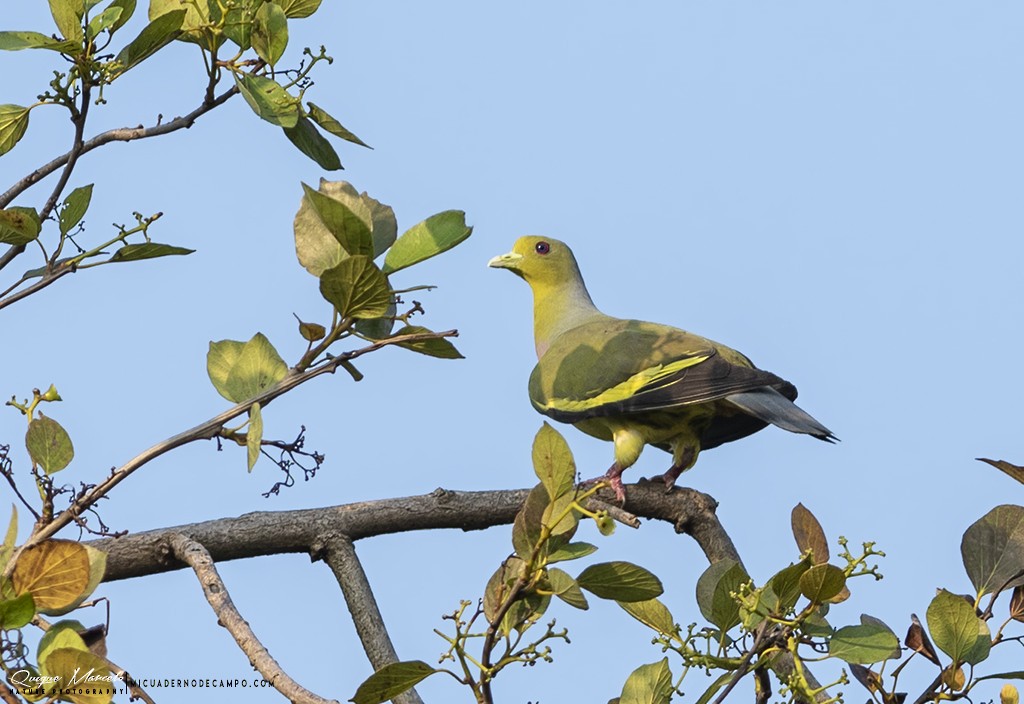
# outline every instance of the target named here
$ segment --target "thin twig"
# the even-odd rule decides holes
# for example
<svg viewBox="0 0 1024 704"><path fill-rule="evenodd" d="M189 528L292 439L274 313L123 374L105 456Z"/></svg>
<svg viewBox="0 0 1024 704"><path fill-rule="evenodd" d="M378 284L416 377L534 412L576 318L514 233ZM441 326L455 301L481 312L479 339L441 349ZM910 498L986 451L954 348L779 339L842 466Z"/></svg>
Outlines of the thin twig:
<svg viewBox="0 0 1024 704"><path fill-rule="evenodd" d="M246 413L257 402L262 408L278 397L319 376L332 373L345 362L393 344L457 336L456 329L440 332L398 336L378 341L368 346L340 354L323 364L300 373L292 370L278 383L251 399L237 404L208 420L152 446L118 468L114 469L108 477L77 498L70 506L62 511L49 523L33 533L12 557L7 571L11 570L20 552L53 536L104 497L118 484L144 465L174 449L198 440L214 438L224 424Z"/></svg>
<svg viewBox="0 0 1024 704"><path fill-rule="evenodd" d="M322 552L325 561L332 571L342 591L364 650L374 670L399 661L396 651L386 628L370 584L351 540L345 536L333 536L325 539ZM422 700L413 688L391 700L396 704L424 704Z"/></svg>
<svg viewBox="0 0 1024 704"><path fill-rule="evenodd" d="M337 704L337 700L328 700L306 689L292 679L282 668L258 639L247 622L242 617L234 605L209 553L201 544L181 533L169 535L168 543L174 555L191 567L202 585L204 595L217 617L219 625L225 627L254 666L266 680L294 704Z"/></svg>
<svg viewBox="0 0 1024 704"><path fill-rule="evenodd" d="M126 142L163 135L182 129L190 128L198 118L222 104L239 92L237 86L233 86L210 102L205 101L197 108L186 115L148 127L143 126L118 128L101 133L84 142L78 155L83 155L99 147L112 142ZM68 163L72 155L68 152L48 162L14 184L0 196L0 208L5 207L28 188ZM8 263L6 254L0 260L0 270Z"/></svg>
<svg viewBox="0 0 1024 704"><path fill-rule="evenodd" d="M22 700L4 683L0 681L0 699L6 704L23 704Z"/></svg>

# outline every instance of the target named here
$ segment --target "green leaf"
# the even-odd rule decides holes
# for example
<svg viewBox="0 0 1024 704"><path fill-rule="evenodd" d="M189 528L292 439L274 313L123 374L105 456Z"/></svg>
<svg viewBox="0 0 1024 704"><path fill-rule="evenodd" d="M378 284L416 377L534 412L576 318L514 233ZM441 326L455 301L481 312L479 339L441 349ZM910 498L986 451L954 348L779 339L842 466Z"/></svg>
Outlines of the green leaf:
<svg viewBox="0 0 1024 704"><path fill-rule="evenodd" d="M152 242L134 244L127 244L114 252L109 261L114 262L125 262L156 258L160 257L191 254L196 250Z"/></svg>
<svg viewBox="0 0 1024 704"><path fill-rule="evenodd" d="M867 614L861 614L860 619L862 625L875 627L883 630L891 634L893 640L896 644L886 659L898 659L902 656L902 651L899 645L899 638L891 628L882 620Z"/></svg>
<svg viewBox="0 0 1024 704"><path fill-rule="evenodd" d="M81 48L78 43L66 40L57 40L50 36L35 31L1 31L0 36L0 50L15 51L27 49L45 49L65 53L73 53Z"/></svg>
<svg viewBox="0 0 1024 704"><path fill-rule="evenodd" d="M50 10L56 25L61 34L65 39L79 43L83 42L84 34L81 19L84 12L84 3L80 0L49 0Z"/></svg>
<svg viewBox="0 0 1024 704"><path fill-rule="evenodd" d="M301 152L309 157L322 168L329 171L334 170L339 170L343 168L338 155L332 146L319 132L311 121L305 117L300 116L295 126L290 128L283 128L285 135Z"/></svg>
<svg viewBox="0 0 1024 704"><path fill-rule="evenodd" d="M409 661L389 664L380 669L361 684L350 701L356 704L381 704L412 688L417 684L431 675L440 671L421 661Z"/></svg>
<svg viewBox="0 0 1024 704"><path fill-rule="evenodd" d="M243 0L237 2L229 9L225 19L223 34L231 41L235 43L244 51L251 47L251 37L255 15L257 11L263 4L263 0Z"/></svg>
<svg viewBox="0 0 1024 704"><path fill-rule="evenodd" d="M85 673L101 682L110 681L110 670L105 661L89 651L76 648L59 648L51 651L46 658L40 661L41 674L52 682L70 682L76 675L81 676ZM78 704L108 704L112 700L114 688L100 686L91 688L82 688L72 691L77 692L65 698Z"/></svg>
<svg viewBox="0 0 1024 704"><path fill-rule="evenodd" d="M30 108L12 104L2 104L0 108L0 155L6 154L22 139L28 127Z"/></svg>
<svg viewBox="0 0 1024 704"><path fill-rule="evenodd" d="M852 664L868 665L892 658L895 651L897 658L899 653L899 640L887 627L869 623L855 626L848 626L838 629L829 640L829 651L830 655Z"/></svg>
<svg viewBox="0 0 1024 704"><path fill-rule="evenodd" d="M262 119L272 124L286 128L295 127L300 116L300 110L299 101L288 93L284 88L275 81L267 77L248 74L235 74L235 80L243 97L255 113Z"/></svg>
<svg viewBox="0 0 1024 704"><path fill-rule="evenodd" d="M14 206L0 211L0 243L15 245L21 245L33 241L39 236L41 229L41 222L38 214L33 208Z"/></svg>
<svg viewBox="0 0 1024 704"><path fill-rule="evenodd" d="M349 254L327 227L304 194L294 221L296 252L302 266L317 278L325 271L336 265ZM350 184L344 181L331 182L321 179L318 193L342 203L360 219L372 233L372 245L373 257L377 258L396 240L397 223L392 209L370 197L365 192L361 194Z"/></svg>
<svg viewBox="0 0 1024 704"><path fill-rule="evenodd" d="M320 277L320 291L323 297L334 306L342 318L368 319L377 318L385 314L392 300L392 293L386 277L367 255L349 256Z"/></svg>
<svg viewBox="0 0 1024 704"><path fill-rule="evenodd" d="M801 502L791 512L791 521L792 531L798 547L802 553L810 552L813 556L814 564L823 564L828 562L830 556L827 539L821 526L816 518Z"/></svg>
<svg viewBox="0 0 1024 704"><path fill-rule="evenodd" d="M119 75L124 73L138 65L153 55L180 36L187 11L181 8L155 17L140 33L137 37L130 42L117 54L116 61L122 65Z"/></svg>
<svg viewBox="0 0 1024 704"><path fill-rule="evenodd" d="M618 704L669 704L674 690L667 657L658 662L641 666L632 672L625 683Z"/></svg>
<svg viewBox="0 0 1024 704"><path fill-rule="evenodd" d="M801 594L800 587L800 578L811 566L811 562L805 559L779 571L770 579L766 586L778 599L777 607L780 616L787 613L794 607Z"/></svg>
<svg viewBox="0 0 1024 704"><path fill-rule="evenodd" d="M215 1L211 2L207 0L150 0L149 11L149 19L154 20L163 15L176 11L185 10L186 14L181 26L183 33L177 37L182 41L197 44L208 51L212 51L223 43L225 37L221 34L213 34L210 26L220 24L221 16L221 3Z"/></svg>
<svg viewBox="0 0 1024 704"><path fill-rule="evenodd" d="M249 414L249 424L246 439L248 472L252 471L259 457L261 449L261 444L263 436L263 422L260 404L255 402L250 409Z"/></svg>
<svg viewBox="0 0 1024 704"><path fill-rule="evenodd" d="M315 13L323 0L279 0L286 16L292 18L303 18L308 17Z"/></svg>
<svg viewBox="0 0 1024 704"><path fill-rule="evenodd" d="M369 148L371 148L353 133L343 126L340 122L314 103L308 102L309 116L322 128L329 133L347 141Z"/></svg>
<svg viewBox="0 0 1024 704"><path fill-rule="evenodd" d="M121 7L112 5L99 14L91 18L87 26L87 35L91 40L105 30L111 29L118 21L123 11Z"/></svg>
<svg viewBox="0 0 1024 704"><path fill-rule="evenodd" d="M29 624L36 613L34 599L29 592L9 600L0 600L0 630L10 630L19 629Z"/></svg>
<svg viewBox="0 0 1024 704"><path fill-rule="evenodd" d="M736 560L726 559L711 564L701 575L696 586L696 597L700 611L705 618L723 632L725 632L740 623L740 608L738 600L729 594L738 593L741 586L751 581L741 565Z"/></svg>
<svg viewBox="0 0 1024 704"><path fill-rule="evenodd" d="M964 566L978 596L1024 584L1024 507L1013 505L1001 505L993 509L967 529L963 536L961 550Z"/></svg>
<svg viewBox="0 0 1024 704"><path fill-rule="evenodd" d="M12 513L8 528L3 542L0 546L0 574L4 571L9 561L14 549L17 536L18 521L17 510L17 506L12 503Z"/></svg>
<svg viewBox="0 0 1024 704"><path fill-rule="evenodd" d="M110 29L111 35L127 23L134 14L137 4L137 0L113 0L110 6L112 8L120 8L121 11L116 21L111 25Z"/></svg>
<svg viewBox="0 0 1024 704"><path fill-rule="evenodd" d="M667 607L659 599L650 599L645 601L629 602L617 602L622 609L639 621L659 633L671 636L677 631L675 620Z"/></svg>
<svg viewBox="0 0 1024 704"><path fill-rule="evenodd" d="M49 475L66 468L73 458L74 454L72 442L66 430L56 421L41 414L38 418L33 419L29 424L25 440L27 450L34 464L38 465Z"/></svg>
<svg viewBox="0 0 1024 704"><path fill-rule="evenodd" d="M1019 679L1024 680L1024 670L1020 670L1018 671L1014 671L997 673L976 677L976 681L995 679Z"/></svg>
<svg viewBox="0 0 1024 704"><path fill-rule="evenodd" d="M512 544L517 555L524 560L529 560L540 539L544 512L549 502L549 498L543 485L537 485L530 492L522 507L514 519L512 535Z"/></svg>
<svg viewBox="0 0 1024 704"><path fill-rule="evenodd" d="M800 591L806 598L815 603L824 603L841 593L846 584L846 577L843 570L830 564L815 564L800 576L799 583Z"/></svg>
<svg viewBox="0 0 1024 704"><path fill-rule="evenodd" d="M395 317L397 313L397 305L392 301L385 314L381 317L356 321L355 328L357 332L364 336L373 340L381 340L391 336L395 325ZM414 345L410 344L406 348L413 349ZM406 326L415 328L418 326Z"/></svg>
<svg viewBox="0 0 1024 704"><path fill-rule="evenodd" d="M358 212L343 200L331 197L312 189L303 182L304 197L321 223L333 236L348 255L373 255L373 241L368 214L365 210Z"/></svg>
<svg viewBox="0 0 1024 704"><path fill-rule="evenodd" d="M509 635L513 629L523 633L542 617L550 605L551 595L541 595L534 593L529 593L514 602L508 610L499 627L501 635Z"/></svg>
<svg viewBox="0 0 1024 704"><path fill-rule="evenodd" d="M74 620L62 620L52 625L43 635L37 647L37 659L41 661L46 659L52 651L62 648L73 648L85 651L89 650L79 633L85 630L84 625Z"/></svg>
<svg viewBox="0 0 1024 704"><path fill-rule="evenodd" d="M548 568L547 572L547 576L550 583L552 592L561 600L578 609L585 610L589 609L589 605L577 582L569 574L562 570L557 568Z"/></svg>
<svg viewBox="0 0 1024 704"><path fill-rule="evenodd" d="M643 568L628 562L615 561L588 566L576 579L581 587L601 598L626 602L645 601L660 596L663 592L662 584L654 574Z"/></svg>
<svg viewBox="0 0 1024 704"><path fill-rule="evenodd" d="M597 547L591 544L584 542L576 542L564 545L549 553L547 560L549 564L553 563L578 559L585 557L597 551Z"/></svg>
<svg viewBox="0 0 1024 704"><path fill-rule="evenodd" d="M572 454L563 436L554 429L545 421L535 437L532 448L532 460L535 473L547 490L548 496L553 500L573 491L575 484L576 468Z"/></svg>
<svg viewBox="0 0 1024 704"><path fill-rule="evenodd" d="M566 493L551 501L545 508L542 520L544 525L548 527L553 538L563 539L567 542L576 533L580 514L573 506L575 499L575 493Z"/></svg>
<svg viewBox="0 0 1024 704"><path fill-rule="evenodd" d="M314 323L308 323L303 321L296 315L299 325L299 332L302 337L309 342L316 342L325 338L326 334L326 328L322 325Z"/></svg>
<svg viewBox="0 0 1024 704"><path fill-rule="evenodd" d="M90 204L94 183L74 189L66 198L59 216L59 227L61 234L65 235L81 222Z"/></svg>
<svg viewBox="0 0 1024 704"><path fill-rule="evenodd" d="M283 55L288 43L288 33L287 18L281 7L275 2L265 2L255 13L251 31L251 43L258 56L271 66L275 66Z"/></svg>
<svg viewBox="0 0 1024 704"><path fill-rule="evenodd" d="M935 645L950 657L958 664L964 663L972 665L977 665L988 657L991 644L991 634L986 623L976 615L975 608L964 599L943 589L939 591L928 607L926 615L929 630Z"/></svg>
<svg viewBox="0 0 1024 704"><path fill-rule="evenodd" d="M489 622L493 622L501 606L510 595L512 585L523 573L525 564L520 558L513 556L506 559L489 579L484 591L483 604L484 615Z"/></svg>
<svg viewBox="0 0 1024 704"><path fill-rule="evenodd" d="M406 231L391 247L386 256L383 269L388 274L406 268L450 249L468 238L472 232L472 228L466 225L464 211L450 210L435 214Z"/></svg>
<svg viewBox="0 0 1024 704"><path fill-rule="evenodd" d="M258 333L245 343L229 340L211 342L207 360L208 375L217 391L228 400L237 403L253 398L274 385L286 376L288 369L286 364L266 337L262 333Z"/></svg>
<svg viewBox="0 0 1024 704"><path fill-rule="evenodd" d="M431 338L417 341L395 343L399 346L428 356L445 359L460 359L464 358L454 345L448 340L444 338ZM392 336L397 337L420 334L433 332L423 326L406 325Z"/></svg>

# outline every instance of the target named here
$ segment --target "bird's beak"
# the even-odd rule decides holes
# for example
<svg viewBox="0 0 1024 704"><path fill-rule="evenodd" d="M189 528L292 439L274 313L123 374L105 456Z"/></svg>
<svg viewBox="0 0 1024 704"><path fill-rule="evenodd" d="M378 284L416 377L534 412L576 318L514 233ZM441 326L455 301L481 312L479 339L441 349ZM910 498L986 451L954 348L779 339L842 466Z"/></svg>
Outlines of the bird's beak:
<svg viewBox="0 0 1024 704"><path fill-rule="evenodd" d="M514 270L518 268L518 263L523 259L523 255L514 252L510 252L494 257L488 262L488 266L494 268L504 268Z"/></svg>

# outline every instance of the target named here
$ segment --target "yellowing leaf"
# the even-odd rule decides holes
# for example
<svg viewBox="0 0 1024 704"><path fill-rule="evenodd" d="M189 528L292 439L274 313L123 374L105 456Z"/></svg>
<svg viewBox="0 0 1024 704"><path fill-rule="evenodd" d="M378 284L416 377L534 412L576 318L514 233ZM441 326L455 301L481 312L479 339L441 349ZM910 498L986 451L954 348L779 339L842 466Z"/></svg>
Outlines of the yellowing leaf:
<svg viewBox="0 0 1024 704"><path fill-rule="evenodd" d="M287 374L288 368L286 364L266 337L262 333L258 333L246 343L229 340L211 342L207 358L207 371L212 383L219 393L231 402L238 403L253 398L280 381Z"/></svg>
<svg viewBox="0 0 1024 704"><path fill-rule="evenodd" d="M74 454L73 444L66 430L56 421L40 414L38 418L32 420L29 425L25 440L27 450L34 463L40 466L48 474L53 474L67 467L73 458Z"/></svg>
<svg viewBox="0 0 1024 704"><path fill-rule="evenodd" d="M44 612L60 610L74 603L86 590L90 581L90 571L89 554L85 547L74 541L60 540L49 540L23 551L17 560L12 576L12 582L16 595L31 593L39 610Z"/></svg>
<svg viewBox="0 0 1024 704"><path fill-rule="evenodd" d="M248 471L251 472L255 465L259 457L263 435L263 422L261 410L259 403L254 403L251 408L249 414L250 419L247 431L247 451Z"/></svg>

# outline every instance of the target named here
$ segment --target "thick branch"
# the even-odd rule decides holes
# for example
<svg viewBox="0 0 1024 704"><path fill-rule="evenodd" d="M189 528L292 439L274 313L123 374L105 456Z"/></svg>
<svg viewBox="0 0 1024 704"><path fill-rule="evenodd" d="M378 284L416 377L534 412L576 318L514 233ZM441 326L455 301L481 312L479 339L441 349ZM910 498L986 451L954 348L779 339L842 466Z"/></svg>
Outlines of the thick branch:
<svg viewBox="0 0 1024 704"><path fill-rule="evenodd" d="M375 671L399 660L386 628L367 577L351 540L344 536L330 537L324 541L323 557L335 576L343 593L358 635L369 660ZM413 688L392 699L395 704L424 704Z"/></svg>
<svg viewBox="0 0 1024 704"><path fill-rule="evenodd" d="M337 704L336 700L325 699L307 690L289 677L258 639L235 607L209 553L201 544L179 533L168 535L168 543L175 557L191 566L200 582L206 597L218 619L218 623L227 629L261 675L294 704Z"/></svg>
<svg viewBox="0 0 1024 704"><path fill-rule="evenodd" d="M343 535L355 540L373 536L418 530L449 528L474 530L510 524L527 495L528 489L467 492L438 489L426 495L363 502L332 507L289 511L260 512L94 541L86 543L109 553L105 581L113 581L181 569L186 565L166 553L165 547L169 534L182 533L201 543L217 562L274 554L306 553L317 559L321 557L325 536ZM711 562L739 557L714 512L717 503L711 497L691 489L677 488L667 493L659 482L628 485L626 509L639 516L666 521L695 539Z"/></svg>

